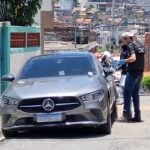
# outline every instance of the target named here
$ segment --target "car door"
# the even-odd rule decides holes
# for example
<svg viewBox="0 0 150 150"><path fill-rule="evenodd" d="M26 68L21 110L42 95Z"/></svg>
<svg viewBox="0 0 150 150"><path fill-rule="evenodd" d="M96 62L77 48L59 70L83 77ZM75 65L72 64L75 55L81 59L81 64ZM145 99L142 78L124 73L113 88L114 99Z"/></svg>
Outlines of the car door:
<svg viewBox="0 0 150 150"><path fill-rule="evenodd" d="M114 83L114 79L112 75L109 75L105 77L107 81L107 85L110 93L110 98L111 104L113 104L116 98L116 88Z"/></svg>
<svg viewBox="0 0 150 150"><path fill-rule="evenodd" d="M104 77L107 88L109 90L110 100L111 106L113 104L116 98L116 89L114 79L112 75L113 74L107 75L104 73L104 70L100 62L98 62L98 66L99 70L103 77Z"/></svg>

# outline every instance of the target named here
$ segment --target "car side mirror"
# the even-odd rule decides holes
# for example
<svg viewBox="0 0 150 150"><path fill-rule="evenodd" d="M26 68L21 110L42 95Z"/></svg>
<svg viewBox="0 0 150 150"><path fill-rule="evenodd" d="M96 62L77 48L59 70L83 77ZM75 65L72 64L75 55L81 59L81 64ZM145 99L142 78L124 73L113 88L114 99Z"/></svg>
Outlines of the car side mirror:
<svg viewBox="0 0 150 150"><path fill-rule="evenodd" d="M2 81L11 82L13 82L15 79L14 75L9 74L5 74L7 75L2 76Z"/></svg>

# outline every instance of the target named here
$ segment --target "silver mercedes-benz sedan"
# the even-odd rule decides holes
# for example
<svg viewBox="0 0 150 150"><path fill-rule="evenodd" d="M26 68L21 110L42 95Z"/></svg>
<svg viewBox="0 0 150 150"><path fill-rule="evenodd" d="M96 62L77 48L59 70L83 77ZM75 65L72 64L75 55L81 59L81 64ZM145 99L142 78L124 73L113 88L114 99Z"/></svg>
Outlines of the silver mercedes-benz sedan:
<svg viewBox="0 0 150 150"><path fill-rule="evenodd" d="M3 93L1 101L2 119L2 131L5 136L9 137L17 133L21 130L25 130L37 128L57 127L66 126L94 126L99 127L96 129L101 131L106 134L111 134L112 113L116 117L116 90L111 70L106 72L104 72L102 67L100 63L97 59L92 53L84 52L65 52L63 53L59 53L34 57L27 61L20 72L16 78L12 75L4 75L2 78L3 81L11 82L11 86Z"/></svg>

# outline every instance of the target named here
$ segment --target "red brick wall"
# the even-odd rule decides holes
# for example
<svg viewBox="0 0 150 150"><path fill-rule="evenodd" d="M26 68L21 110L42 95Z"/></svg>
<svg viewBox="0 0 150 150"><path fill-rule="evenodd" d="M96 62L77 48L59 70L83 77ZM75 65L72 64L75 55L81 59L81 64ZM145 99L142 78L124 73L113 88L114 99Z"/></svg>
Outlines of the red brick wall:
<svg viewBox="0 0 150 150"><path fill-rule="evenodd" d="M146 51L145 56L145 71L150 71L150 32L149 32L145 34L145 47Z"/></svg>
<svg viewBox="0 0 150 150"><path fill-rule="evenodd" d="M145 71L150 71L150 48L148 49L146 49L145 56Z"/></svg>

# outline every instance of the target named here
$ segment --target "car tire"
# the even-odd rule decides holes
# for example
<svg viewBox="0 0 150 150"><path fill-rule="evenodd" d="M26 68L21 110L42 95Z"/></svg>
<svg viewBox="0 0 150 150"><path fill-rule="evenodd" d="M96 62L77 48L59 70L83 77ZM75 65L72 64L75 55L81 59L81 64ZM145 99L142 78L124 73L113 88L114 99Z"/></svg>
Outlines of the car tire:
<svg viewBox="0 0 150 150"><path fill-rule="evenodd" d="M10 131L6 130L3 130L2 128L2 132L3 134L6 138L10 138L15 137L18 133L18 131L14 131L8 130Z"/></svg>
<svg viewBox="0 0 150 150"><path fill-rule="evenodd" d="M111 134L111 126L112 128L111 123L112 125L111 116L110 114L107 119L107 123L101 126L101 130L103 134Z"/></svg>
<svg viewBox="0 0 150 150"><path fill-rule="evenodd" d="M112 123L112 119L110 111L109 106L108 107L107 119L107 123L106 123L100 126L102 127L100 127L101 133L106 134L111 134Z"/></svg>
<svg viewBox="0 0 150 150"><path fill-rule="evenodd" d="M114 103L112 109L112 115L111 113L112 117L112 121L114 122L118 117L118 112L116 103Z"/></svg>

